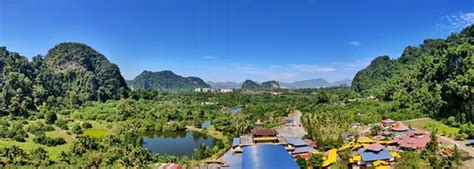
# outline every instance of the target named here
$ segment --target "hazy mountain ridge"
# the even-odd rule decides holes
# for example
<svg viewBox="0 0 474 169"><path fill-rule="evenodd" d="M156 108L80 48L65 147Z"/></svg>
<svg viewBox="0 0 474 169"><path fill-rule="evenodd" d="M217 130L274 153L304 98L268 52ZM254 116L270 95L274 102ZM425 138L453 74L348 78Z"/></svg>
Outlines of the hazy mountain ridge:
<svg viewBox="0 0 474 169"><path fill-rule="evenodd" d="M291 83L281 82L277 82L284 88L313 88L330 87L339 86L343 85L350 86L351 82L351 80L347 79L339 81L332 82L332 83L327 81L327 80L320 78L316 79L311 79L307 80L297 81Z"/></svg>
<svg viewBox="0 0 474 169"><path fill-rule="evenodd" d="M327 80L320 78L316 79L312 79L300 81L291 82L287 82L275 81L279 84L280 88L316 88L325 87L344 86L350 86L352 82L352 80L348 79L337 81L332 82L332 83L327 81ZM239 88L242 86L244 82L234 82L230 81L224 82L220 82L208 81L207 84L214 88Z"/></svg>
<svg viewBox="0 0 474 169"><path fill-rule="evenodd" d="M132 80L127 81L128 85L132 88L156 89L165 90L189 90L201 87L206 88L211 86L206 84L203 80L197 77L185 77L178 75L171 71L167 70L156 72L146 71L146 70Z"/></svg>

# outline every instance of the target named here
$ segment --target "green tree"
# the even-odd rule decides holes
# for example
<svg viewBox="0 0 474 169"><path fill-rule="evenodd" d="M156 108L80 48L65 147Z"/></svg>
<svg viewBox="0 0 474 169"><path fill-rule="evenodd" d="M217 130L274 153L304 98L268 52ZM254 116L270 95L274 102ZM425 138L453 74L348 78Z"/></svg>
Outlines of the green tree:
<svg viewBox="0 0 474 169"><path fill-rule="evenodd" d="M323 155L318 153L317 154L313 154L308 161L309 165L310 165L315 169L321 169L323 164Z"/></svg>
<svg viewBox="0 0 474 169"><path fill-rule="evenodd" d="M47 124L54 124L56 122L57 118L57 117L56 113L55 113L51 111L49 111L46 115L45 119Z"/></svg>
<svg viewBox="0 0 474 169"><path fill-rule="evenodd" d="M306 159L302 158L304 157L298 156L296 160L296 163L299 165L300 169L307 169L307 163Z"/></svg>

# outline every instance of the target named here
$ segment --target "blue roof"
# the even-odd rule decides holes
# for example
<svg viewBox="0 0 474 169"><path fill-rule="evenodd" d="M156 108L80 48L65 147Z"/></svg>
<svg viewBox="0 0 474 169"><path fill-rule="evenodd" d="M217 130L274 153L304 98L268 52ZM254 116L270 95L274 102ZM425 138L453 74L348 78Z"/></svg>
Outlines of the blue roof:
<svg viewBox="0 0 474 169"><path fill-rule="evenodd" d="M232 150L228 150L222 157L221 159L226 162L224 163L228 165L228 166L222 168L227 169L242 169L242 155L238 155L234 154Z"/></svg>
<svg viewBox="0 0 474 169"><path fill-rule="evenodd" d="M466 143L468 145L473 145L474 144L474 140L467 140Z"/></svg>
<svg viewBox="0 0 474 169"><path fill-rule="evenodd" d="M312 153L316 150L313 148L308 146L304 146L302 147L295 147L294 152L293 150L292 154L297 154L304 153L308 152L306 153Z"/></svg>
<svg viewBox="0 0 474 169"><path fill-rule="evenodd" d="M291 145L296 146L294 147L301 146L305 146L307 145L302 138L296 137L285 137L285 140Z"/></svg>
<svg viewBox="0 0 474 169"><path fill-rule="evenodd" d="M263 145L247 146L243 148L242 163L242 169L274 169L278 168L291 169L299 169L299 167L286 150L283 145L279 145L261 144Z"/></svg>
<svg viewBox="0 0 474 169"><path fill-rule="evenodd" d="M239 146L240 142L240 138L233 138L232 147L236 147Z"/></svg>
<svg viewBox="0 0 474 169"><path fill-rule="evenodd" d="M382 149L381 151L377 152L372 151L364 149L360 149L359 152L359 153L361 156L363 161L366 162L371 161L384 160L388 160L394 157L389 153L390 152L386 149Z"/></svg>

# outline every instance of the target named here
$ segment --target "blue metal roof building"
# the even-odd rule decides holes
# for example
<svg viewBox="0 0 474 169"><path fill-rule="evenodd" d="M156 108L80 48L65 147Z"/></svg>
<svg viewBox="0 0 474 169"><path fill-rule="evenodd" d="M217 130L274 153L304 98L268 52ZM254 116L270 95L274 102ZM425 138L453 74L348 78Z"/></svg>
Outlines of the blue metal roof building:
<svg viewBox="0 0 474 169"><path fill-rule="evenodd" d="M238 146L239 146L240 142L240 138L233 138L232 147L234 148Z"/></svg>
<svg viewBox="0 0 474 169"><path fill-rule="evenodd" d="M299 167L286 150L283 145L279 145L261 144L263 145L247 146L243 148L242 163L242 169L275 169L279 168L286 169L299 169Z"/></svg>
<svg viewBox="0 0 474 169"><path fill-rule="evenodd" d="M364 149L359 150L359 154L361 155L362 159L364 162L368 162L380 160L389 160L393 158L393 157L389 152L387 149L382 149L382 150L377 152L368 150L363 148Z"/></svg>
<svg viewBox="0 0 474 169"><path fill-rule="evenodd" d="M302 138L296 137L285 137L285 139L288 143L289 144L296 147L304 146L308 146L307 145Z"/></svg>
<svg viewBox="0 0 474 169"><path fill-rule="evenodd" d="M301 147L295 147L294 152L293 150L292 154L309 153L312 153L316 151L314 148L308 146L305 146Z"/></svg>

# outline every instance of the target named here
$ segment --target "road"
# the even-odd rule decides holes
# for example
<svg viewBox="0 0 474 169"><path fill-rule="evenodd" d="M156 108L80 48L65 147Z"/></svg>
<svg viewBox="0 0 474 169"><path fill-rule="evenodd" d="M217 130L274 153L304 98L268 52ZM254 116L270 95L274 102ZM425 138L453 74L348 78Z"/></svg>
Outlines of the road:
<svg viewBox="0 0 474 169"><path fill-rule="evenodd" d="M296 110L289 114L289 115L293 120L293 125L291 126L283 125L275 128L279 134L280 135L286 137L303 137L306 133L304 129L302 123L301 125L301 120L302 112L298 110Z"/></svg>

